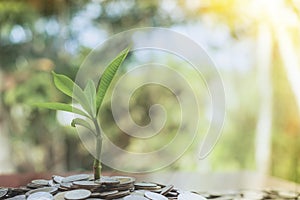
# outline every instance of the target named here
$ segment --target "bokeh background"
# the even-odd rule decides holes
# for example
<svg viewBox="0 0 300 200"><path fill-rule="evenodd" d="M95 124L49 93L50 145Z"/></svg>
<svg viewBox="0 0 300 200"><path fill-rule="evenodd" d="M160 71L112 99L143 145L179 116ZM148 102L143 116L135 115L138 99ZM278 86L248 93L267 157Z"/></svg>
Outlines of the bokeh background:
<svg viewBox="0 0 300 200"><path fill-rule="evenodd" d="M153 27L165 27L186 35L201 45L215 62L224 83L226 98L226 117L221 138L212 153L204 160L198 160L199 142L195 141L190 149L177 161L167 168L171 170L211 172L226 172L246 170L258 172L298 182L300 150L299 144L300 124L300 0L294 0L133 0L90 1L50 0L0 0L0 173L22 173L27 172L91 170L93 160L81 143L75 130L65 123L63 113L33 108L29 104L33 102L55 101L70 102L68 98L57 91L53 84L50 71L54 70L74 78L83 60L92 49L112 35L132 28ZM131 108L133 117L141 125L149 123L148 109L158 99L165 103L167 110L179 106L170 93L161 91L163 88L143 88L132 97L137 106ZM112 139L125 149L141 149L144 144L124 138L112 118L109 100L107 100L102 111L104 126L110 129ZM164 131L173 132L178 125L176 120L171 120Z"/></svg>

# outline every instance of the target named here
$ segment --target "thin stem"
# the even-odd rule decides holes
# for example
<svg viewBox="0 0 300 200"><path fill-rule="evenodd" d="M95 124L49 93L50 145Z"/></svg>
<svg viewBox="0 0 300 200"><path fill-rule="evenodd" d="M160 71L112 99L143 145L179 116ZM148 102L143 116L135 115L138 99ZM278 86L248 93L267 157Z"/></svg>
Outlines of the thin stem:
<svg viewBox="0 0 300 200"><path fill-rule="evenodd" d="M95 117L93 120L94 125L95 125L97 137L99 137L100 136L101 138L101 134L99 124L97 119Z"/></svg>
<svg viewBox="0 0 300 200"><path fill-rule="evenodd" d="M94 171L94 180L96 180L100 179L101 175L101 170L102 166L101 165L101 161L95 158L94 161L93 167Z"/></svg>
<svg viewBox="0 0 300 200"><path fill-rule="evenodd" d="M94 119L93 122L95 126L96 130L96 156L94 160L94 167L93 165L94 171L94 178L95 180L100 179L101 175L101 168L102 170L101 160L102 142L102 137L98 121L97 119Z"/></svg>

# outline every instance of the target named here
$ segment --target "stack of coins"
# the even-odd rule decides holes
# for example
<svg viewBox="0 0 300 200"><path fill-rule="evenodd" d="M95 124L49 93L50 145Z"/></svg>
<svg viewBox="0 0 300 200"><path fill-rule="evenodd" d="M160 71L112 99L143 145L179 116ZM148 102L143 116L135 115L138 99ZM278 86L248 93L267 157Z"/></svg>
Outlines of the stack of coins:
<svg viewBox="0 0 300 200"><path fill-rule="evenodd" d="M292 191L270 190L251 190L196 192L183 191L175 188L173 185L165 185L152 182L136 182L135 178L126 176L104 176L97 180L93 180L93 176L89 174L79 174L66 177L58 176L53 176L51 180L46 180L42 179L32 180L26 187L14 188L0 188L0 199L19 200L85 200L117 199L122 200L171 200L175 199L182 200L205 200L207 199L216 200L261 199L300 199L299 193Z"/></svg>

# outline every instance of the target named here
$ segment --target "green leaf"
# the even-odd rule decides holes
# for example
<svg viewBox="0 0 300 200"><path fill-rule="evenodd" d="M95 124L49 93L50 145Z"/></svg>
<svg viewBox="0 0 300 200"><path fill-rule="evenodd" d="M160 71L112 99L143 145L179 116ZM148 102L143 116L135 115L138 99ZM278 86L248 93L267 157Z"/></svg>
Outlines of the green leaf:
<svg viewBox="0 0 300 200"><path fill-rule="evenodd" d="M52 102L48 102L50 103L35 103L31 105L36 106L38 106L37 107L50 109L55 110L60 110L69 112L81 115L87 117L91 119L91 118L88 114L83 111L68 104Z"/></svg>
<svg viewBox="0 0 300 200"><path fill-rule="evenodd" d="M94 115L88 99L85 94L83 90L79 87L76 87L75 85L73 95L74 99L78 102L89 115L93 118L96 116Z"/></svg>
<svg viewBox="0 0 300 200"><path fill-rule="evenodd" d="M98 114L100 107L103 101L105 95L116 73L118 69L128 54L129 50L129 48L127 48L121 52L106 68L99 82L97 93L96 104L97 115Z"/></svg>
<svg viewBox="0 0 300 200"><path fill-rule="evenodd" d="M56 74L53 70L52 72L54 79L54 83L57 88L58 89L65 94L71 97L73 97L73 89L75 84L70 78L66 76L61 74Z"/></svg>
<svg viewBox="0 0 300 200"><path fill-rule="evenodd" d="M88 129L95 134L96 134L95 131L88 122L80 118L75 118L77 119L73 119L71 123L71 126L76 127L76 125L79 125L84 127Z"/></svg>
<svg viewBox="0 0 300 200"><path fill-rule="evenodd" d="M61 91L65 94L75 99L91 117L94 117L94 115L90 106L89 102L81 88L68 77L64 75L60 74L56 74L53 70L52 72L54 79L55 86Z"/></svg>
<svg viewBox="0 0 300 200"><path fill-rule="evenodd" d="M84 93L86 97L87 98L89 103L89 107L91 108L91 112L92 112L94 118L96 115L96 88L94 82L90 79L87 84L84 90Z"/></svg>

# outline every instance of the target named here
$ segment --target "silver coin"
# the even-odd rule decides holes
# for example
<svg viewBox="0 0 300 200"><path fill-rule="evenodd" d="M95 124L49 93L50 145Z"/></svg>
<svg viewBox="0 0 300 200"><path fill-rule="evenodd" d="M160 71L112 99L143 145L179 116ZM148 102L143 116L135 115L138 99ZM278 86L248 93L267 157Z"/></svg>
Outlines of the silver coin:
<svg viewBox="0 0 300 200"><path fill-rule="evenodd" d="M34 193L41 192L46 192L52 194L56 193L58 189L59 188L53 187L43 187L41 188L36 189L32 190L31 190L25 193L27 194L24 195L28 196Z"/></svg>
<svg viewBox="0 0 300 200"><path fill-rule="evenodd" d="M91 193L89 190L83 189L79 189L75 190L69 191L65 193L64 198L68 200L78 200L85 199L89 197L90 197Z"/></svg>
<svg viewBox="0 0 300 200"><path fill-rule="evenodd" d="M48 185L51 187L58 187L56 188L60 187L60 184L59 183L55 183L53 180L49 180Z"/></svg>
<svg viewBox="0 0 300 200"><path fill-rule="evenodd" d="M26 196L24 195L19 195L12 197L5 200L26 200Z"/></svg>
<svg viewBox="0 0 300 200"><path fill-rule="evenodd" d="M8 192L8 188L0 188L0 198L4 197Z"/></svg>
<svg viewBox="0 0 300 200"><path fill-rule="evenodd" d="M96 197L99 198L97 197L102 198L107 197L109 195L113 195L118 193L118 191L116 190L112 190L114 191L108 191L102 192L92 193L90 197Z"/></svg>
<svg viewBox="0 0 300 200"><path fill-rule="evenodd" d="M84 188L89 188L100 187L100 184L96 183L93 181L74 181L73 184L74 185Z"/></svg>
<svg viewBox="0 0 300 200"><path fill-rule="evenodd" d="M282 198L287 199L296 199L299 195L300 194L294 191L278 191L278 195Z"/></svg>
<svg viewBox="0 0 300 200"><path fill-rule="evenodd" d="M112 178L116 179L120 181L119 185L124 185L131 184L135 182L135 178L131 177L123 176L113 176L110 178Z"/></svg>
<svg viewBox="0 0 300 200"><path fill-rule="evenodd" d="M144 196L147 191L148 193L148 190L135 190L130 194L135 195Z"/></svg>
<svg viewBox="0 0 300 200"><path fill-rule="evenodd" d="M135 189L139 189L148 190L154 192L160 193L161 191L161 187L154 183L142 182L137 182L139 183L134 183Z"/></svg>
<svg viewBox="0 0 300 200"><path fill-rule="evenodd" d="M169 193L174 187L173 185L170 185L166 186L163 188L162 189L160 193L160 194L165 195Z"/></svg>
<svg viewBox="0 0 300 200"><path fill-rule="evenodd" d="M149 198L147 199L156 200L168 200L168 198L160 194L149 191L145 192L145 197ZM191 200L190 198L189 200Z"/></svg>
<svg viewBox="0 0 300 200"><path fill-rule="evenodd" d="M134 188L133 184L125 184L127 185L123 184L124 185L118 184L120 185L108 186L104 187L106 191L111 191L116 190L121 191L130 190L130 191L134 190Z"/></svg>
<svg viewBox="0 0 300 200"><path fill-rule="evenodd" d="M123 198L125 200L148 200L146 197L138 195L129 195Z"/></svg>
<svg viewBox="0 0 300 200"><path fill-rule="evenodd" d="M64 196L66 192L59 192L61 193L57 193L54 197L54 200L65 200Z"/></svg>
<svg viewBox="0 0 300 200"><path fill-rule="evenodd" d="M133 186L138 187L144 187L142 188L147 187L145 188L152 187L157 187L157 184L153 183L145 182L137 182L133 184L135 185Z"/></svg>
<svg viewBox="0 0 300 200"><path fill-rule="evenodd" d="M53 195L49 194L51 193L45 192L35 192L37 193L30 194L27 199L28 200L53 200Z"/></svg>
<svg viewBox="0 0 300 200"><path fill-rule="evenodd" d="M178 200L206 200L206 198L200 195L190 192L183 192L178 195Z"/></svg>
<svg viewBox="0 0 300 200"><path fill-rule="evenodd" d="M45 186L33 183L28 183L26 186L27 188L36 189L41 187L45 187Z"/></svg>
<svg viewBox="0 0 300 200"><path fill-rule="evenodd" d="M23 195L27 192L31 190L28 188L20 187L22 188L10 188L8 191L9 194L7 194L9 197L13 197L19 195Z"/></svg>
<svg viewBox="0 0 300 200"><path fill-rule="evenodd" d="M120 191L114 194L108 195L104 198L106 199L117 199L123 197L124 197L130 194L130 191L128 190L126 191Z"/></svg>
<svg viewBox="0 0 300 200"><path fill-rule="evenodd" d="M53 174L52 179L55 183L59 183L59 184L63 182L61 181L65 178L61 176L54 175Z"/></svg>
<svg viewBox="0 0 300 200"><path fill-rule="evenodd" d="M66 182L68 183L62 183L60 184L60 188L69 189L71 189L73 185L71 182Z"/></svg>
<svg viewBox="0 0 300 200"><path fill-rule="evenodd" d="M35 179L37 180L32 180L31 183L44 186L48 186L49 180L41 179Z"/></svg>
<svg viewBox="0 0 300 200"><path fill-rule="evenodd" d="M88 198L85 200L104 200L101 198Z"/></svg>
<svg viewBox="0 0 300 200"><path fill-rule="evenodd" d="M79 174L77 175L73 175L66 177L63 179L62 178L62 183L72 182L77 181L89 180L90 175L88 174Z"/></svg>
<svg viewBox="0 0 300 200"><path fill-rule="evenodd" d="M265 196L266 198L266 193L262 192L263 191L249 190L245 190L241 192L241 196L246 199L264 199Z"/></svg>
<svg viewBox="0 0 300 200"><path fill-rule="evenodd" d="M171 197L177 197L179 193L171 191L169 192L168 193L166 196Z"/></svg>
<svg viewBox="0 0 300 200"><path fill-rule="evenodd" d="M102 176L104 177L99 178L101 179L95 180L95 183L109 185L116 185L120 183L120 180L116 179L117 178Z"/></svg>

